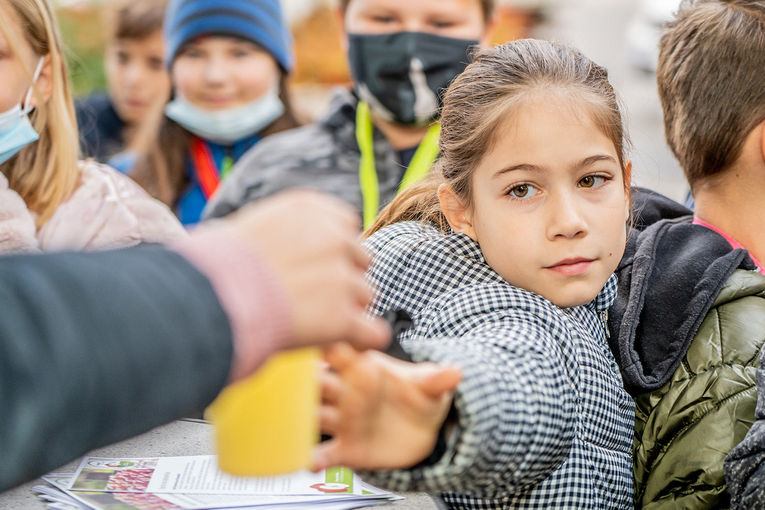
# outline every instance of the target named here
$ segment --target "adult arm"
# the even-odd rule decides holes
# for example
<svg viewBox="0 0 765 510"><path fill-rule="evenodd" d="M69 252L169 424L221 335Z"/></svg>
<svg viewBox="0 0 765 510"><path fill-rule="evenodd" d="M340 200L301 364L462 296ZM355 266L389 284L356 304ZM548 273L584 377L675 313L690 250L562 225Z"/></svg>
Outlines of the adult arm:
<svg viewBox="0 0 765 510"><path fill-rule="evenodd" d="M137 434L209 404L226 382L246 376L276 350L347 340L360 348L385 346L391 331L381 319L370 320L364 311L373 294L362 278L370 259L356 241L357 223L354 213L333 200L314 193L297 192L275 197L192 236L175 247L181 254L156 247L87 254L62 254L0 259L0 348L5 353L0 360L0 447L6 461L0 469L0 491L58 466L85 451ZM299 206L308 214L305 218L293 213Z"/></svg>
<svg viewBox="0 0 765 510"><path fill-rule="evenodd" d="M0 258L0 343L3 354L0 358L0 447L4 460L0 469L0 490L6 489L63 464L85 451L135 435L209 404L228 379L232 360L232 335L228 319L208 279L179 254L156 246L89 254L66 253Z"/></svg>

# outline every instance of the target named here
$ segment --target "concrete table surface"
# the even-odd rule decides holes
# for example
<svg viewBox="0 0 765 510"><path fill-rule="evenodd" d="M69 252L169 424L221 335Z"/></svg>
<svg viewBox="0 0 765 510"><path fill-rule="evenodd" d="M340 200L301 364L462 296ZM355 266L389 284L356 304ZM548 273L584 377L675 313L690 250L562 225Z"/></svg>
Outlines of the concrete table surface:
<svg viewBox="0 0 765 510"><path fill-rule="evenodd" d="M144 434L115 444L92 451L88 455L92 456L115 457L151 457L205 455L213 453L212 427L207 424L181 420L159 427ZM44 503L37 497L31 487L41 484L46 485L42 480L35 480L4 493L0 494L0 509L45 509ZM425 493L404 493L396 493L407 498L401 501L373 507L382 509L386 508L402 510L438 510L436 503ZM80 458L56 470L58 472L74 472L79 464Z"/></svg>

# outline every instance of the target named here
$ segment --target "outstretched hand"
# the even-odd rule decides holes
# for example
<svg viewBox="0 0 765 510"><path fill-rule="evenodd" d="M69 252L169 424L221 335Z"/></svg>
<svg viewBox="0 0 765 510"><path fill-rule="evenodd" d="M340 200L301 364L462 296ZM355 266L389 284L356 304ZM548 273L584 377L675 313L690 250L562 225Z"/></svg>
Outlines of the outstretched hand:
<svg viewBox="0 0 765 510"><path fill-rule="evenodd" d="M359 352L346 344L338 344L327 349L325 357L329 365L335 372L325 371L322 377L322 404L320 416L322 431L333 436L331 440L320 444L315 451L315 470L341 464L356 469L390 469L411 467L424 459L434 450L439 431L451 407L452 393L461 379L459 368L432 363L408 363L375 351Z"/></svg>

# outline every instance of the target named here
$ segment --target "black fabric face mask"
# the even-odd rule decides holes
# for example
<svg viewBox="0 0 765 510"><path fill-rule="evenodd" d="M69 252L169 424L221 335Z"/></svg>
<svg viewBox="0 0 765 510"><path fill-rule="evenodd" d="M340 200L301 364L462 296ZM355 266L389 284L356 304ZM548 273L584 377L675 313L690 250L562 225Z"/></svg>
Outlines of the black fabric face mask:
<svg viewBox="0 0 765 510"><path fill-rule="evenodd" d="M425 125L437 117L444 90L454 78L464 70L469 60L468 50L478 44L478 40L458 39L417 32L398 32L389 34L370 35L364 34L349 34L349 62L357 93L362 101L368 102L373 112L387 120L402 124L415 125Z"/></svg>

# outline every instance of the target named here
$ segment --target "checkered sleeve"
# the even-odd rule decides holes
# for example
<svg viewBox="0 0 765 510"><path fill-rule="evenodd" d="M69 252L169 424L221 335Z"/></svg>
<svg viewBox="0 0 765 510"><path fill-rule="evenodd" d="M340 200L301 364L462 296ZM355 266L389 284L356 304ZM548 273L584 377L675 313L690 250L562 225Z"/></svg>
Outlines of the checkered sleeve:
<svg viewBox="0 0 765 510"><path fill-rule="evenodd" d="M437 463L413 469L368 472L361 475L372 483L390 490L420 490L432 492L457 492L485 497L497 497L522 491L535 485L550 475L567 457L575 435L575 392L566 372L566 367L551 333L539 324L505 310L468 318L476 321L476 327L458 337L425 335L411 338L406 346L415 360L447 363L461 367L463 379L453 397L458 416L458 424L447 440L446 452ZM441 311L434 319L441 325L447 324L454 309ZM473 296L464 296L463 304Z"/></svg>

